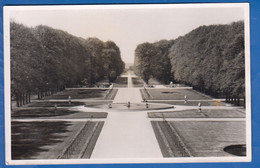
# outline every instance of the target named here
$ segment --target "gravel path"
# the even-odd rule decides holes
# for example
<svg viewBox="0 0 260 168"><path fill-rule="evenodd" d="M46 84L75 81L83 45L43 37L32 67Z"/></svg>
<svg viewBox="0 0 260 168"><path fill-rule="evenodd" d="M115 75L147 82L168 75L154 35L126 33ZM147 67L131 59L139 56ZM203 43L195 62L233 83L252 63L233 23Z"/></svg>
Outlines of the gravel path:
<svg viewBox="0 0 260 168"><path fill-rule="evenodd" d="M147 112L109 112L103 128L93 152L91 158L101 158L99 159L106 158L162 158L161 152L153 130L149 118L147 118ZM128 88L119 88L118 92L113 102L114 103L126 103L129 101L132 103L140 103L142 100L140 92L138 88L132 88L132 75L128 72Z"/></svg>

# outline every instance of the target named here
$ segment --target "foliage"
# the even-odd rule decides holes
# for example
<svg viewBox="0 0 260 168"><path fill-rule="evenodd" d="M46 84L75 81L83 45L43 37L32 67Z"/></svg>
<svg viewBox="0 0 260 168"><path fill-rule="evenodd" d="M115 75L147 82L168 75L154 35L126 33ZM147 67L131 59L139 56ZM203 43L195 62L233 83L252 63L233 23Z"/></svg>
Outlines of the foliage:
<svg viewBox="0 0 260 168"><path fill-rule="evenodd" d="M169 41L165 40L162 40L155 43L147 43L149 42L143 43L138 45L135 51L135 72L139 75L140 75L143 80L147 83L151 77L155 78L160 81L164 83L168 83L171 79L171 66L170 61L168 57L168 51L174 41L173 40Z"/></svg>
<svg viewBox="0 0 260 168"><path fill-rule="evenodd" d="M172 80L192 86L196 89L214 96L223 96L243 98L245 94L245 69L244 36L244 21L240 21L225 25L218 25L202 26L181 37L169 41L163 40L153 43L143 43L138 45L135 51L135 70L147 83L151 76L162 82L167 83Z"/></svg>
<svg viewBox="0 0 260 168"><path fill-rule="evenodd" d="M20 99L24 99L24 94L33 92L38 93L39 98L51 94L52 90L60 90L66 87L85 84L91 85L107 76L111 82L124 71L124 63L121 59L120 51L116 44L112 41L104 42L96 38L83 39L69 34L69 33L42 25L32 28L27 27L21 24L11 22L10 27L11 66L11 86L12 96L15 96L16 100ZM25 104L24 100L19 104Z"/></svg>
<svg viewBox="0 0 260 168"><path fill-rule="evenodd" d="M231 96L244 97L245 70L244 51L244 26L243 22L236 22L229 25L220 25L202 26L196 29L184 36L176 40L174 45L171 47L169 56L171 60L172 70L175 80L183 82L208 93L209 94L215 96Z"/></svg>

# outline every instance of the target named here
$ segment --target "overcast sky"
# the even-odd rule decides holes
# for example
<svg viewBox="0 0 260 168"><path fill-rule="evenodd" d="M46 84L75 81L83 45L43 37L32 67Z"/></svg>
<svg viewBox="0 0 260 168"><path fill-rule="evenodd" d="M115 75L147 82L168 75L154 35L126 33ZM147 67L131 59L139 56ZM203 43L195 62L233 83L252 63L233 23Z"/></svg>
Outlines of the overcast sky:
<svg viewBox="0 0 260 168"><path fill-rule="evenodd" d="M92 37L96 37L104 41L111 40L115 42L119 47L121 52L121 56L124 62L129 63L133 63L134 59L134 51L137 45L144 42L154 42L163 39L173 39L186 34L192 30L202 25L221 24L228 24L234 21L244 20L244 8L240 6L228 5L208 6L210 5L192 5L194 6L186 5L176 6L172 5L160 6L146 6L148 5L142 6L130 5L132 6L70 6L56 7L58 6L46 7L13 7L5 8L5 11L9 11L10 18L19 23L22 23L28 26L47 25L51 27L63 30L76 36L85 38Z"/></svg>

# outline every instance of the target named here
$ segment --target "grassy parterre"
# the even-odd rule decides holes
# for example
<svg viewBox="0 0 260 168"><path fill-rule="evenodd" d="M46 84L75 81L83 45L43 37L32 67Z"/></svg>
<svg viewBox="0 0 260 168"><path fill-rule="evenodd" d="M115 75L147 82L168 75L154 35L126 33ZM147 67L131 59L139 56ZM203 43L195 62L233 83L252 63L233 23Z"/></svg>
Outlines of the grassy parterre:
<svg viewBox="0 0 260 168"><path fill-rule="evenodd" d="M137 77L133 77L132 79L133 87L143 87L144 83L144 82L141 78Z"/></svg>
<svg viewBox="0 0 260 168"><path fill-rule="evenodd" d="M164 100L158 101L154 100L153 102L153 100L149 102L154 103L164 103L174 105L190 106L198 106L199 101L201 104L201 106L225 106L226 104L224 102L211 100L205 101L205 100L203 101L189 100L186 102L183 100L179 101L181 100L170 101L172 100L168 101L162 101Z"/></svg>
<svg viewBox="0 0 260 168"><path fill-rule="evenodd" d="M184 100L185 95L187 96L187 100L208 100L212 99L208 96L201 93L195 91L191 89L178 89L170 88L167 88L163 89L146 89L150 95L150 98L148 99L155 100Z"/></svg>
<svg viewBox="0 0 260 168"><path fill-rule="evenodd" d="M75 99L107 99L107 96L106 96L109 89L67 89L63 91L58 93L45 98L46 99L68 99L69 95L73 101L74 98ZM113 99L113 97L112 97L108 99ZM114 90L116 90L115 88Z"/></svg>
<svg viewBox="0 0 260 168"><path fill-rule="evenodd" d="M240 145L246 143L246 139L245 122L241 121L229 122L231 121L184 121L152 121L153 128L158 142L162 153L164 157L209 157L234 156L224 151L224 148L231 145Z"/></svg>
<svg viewBox="0 0 260 168"><path fill-rule="evenodd" d="M104 123L105 122L96 122L92 121L82 122L69 122L61 121L51 122L47 121L37 122L18 122L14 121L16 122L12 122L12 129L11 133L12 139L12 159L16 160L25 159L57 159L64 155L64 149L68 149L68 145L75 143L74 139L78 139L81 144L80 144L70 149L74 152L69 154L69 158L77 158L82 149L84 153L83 158L90 158L91 154L93 150ZM84 131L85 135L80 137L79 134L84 127L85 127ZM86 144L85 148L81 148Z"/></svg>
<svg viewBox="0 0 260 168"><path fill-rule="evenodd" d="M126 77L118 77L114 82L114 87L127 87L128 83L128 78Z"/></svg>
<svg viewBox="0 0 260 168"><path fill-rule="evenodd" d="M193 110L174 111L170 112L148 112L148 116L151 118L207 118L205 117L212 118L243 118L245 117L245 113L241 111L237 110L229 109L231 110L225 109L202 109L202 113L199 113L197 109L195 109Z"/></svg>
<svg viewBox="0 0 260 168"><path fill-rule="evenodd" d="M194 121L183 121L181 122L170 122L171 125L177 130L183 141L187 146L193 154L193 155L197 157L220 156L229 156L231 155L223 151L224 147L231 145L238 144L246 144L246 137L245 122L241 121L242 122L234 121L236 122L216 121L206 121L202 122Z"/></svg>
<svg viewBox="0 0 260 168"><path fill-rule="evenodd" d="M55 111L55 108L40 108L36 107L38 108L27 108L17 109L13 110L11 114L12 118L61 118L59 119L66 118L68 119L73 118L105 118L107 117L107 113L105 112L81 112L75 109L76 110L70 110L66 108L57 108Z"/></svg>
<svg viewBox="0 0 260 168"><path fill-rule="evenodd" d="M62 121L60 122L12 122L11 125L12 147L12 159L31 159L40 152L46 151L48 150L41 148L44 146L58 143L62 142L65 137L64 135L67 135L69 131L66 129L72 124L69 122Z"/></svg>

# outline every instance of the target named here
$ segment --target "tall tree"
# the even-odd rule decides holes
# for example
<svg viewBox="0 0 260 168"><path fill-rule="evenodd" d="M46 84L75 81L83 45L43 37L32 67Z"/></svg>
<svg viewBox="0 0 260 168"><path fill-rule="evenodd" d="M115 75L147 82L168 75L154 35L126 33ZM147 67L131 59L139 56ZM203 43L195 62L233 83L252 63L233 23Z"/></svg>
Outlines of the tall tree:
<svg viewBox="0 0 260 168"><path fill-rule="evenodd" d="M90 84L93 84L107 75L111 81L122 73L124 68L124 62L121 60L120 51L116 44L111 41L105 43L96 38L90 38L86 40L72 35L64 31L51 28L50 27L41 25L33 28L29 28L21 24L11 22L10 26L11 44L11 89L12 95L17 101L18 106L25 104L28 100L27 98L32 92L37 93L39 98L50 95L55 91L68 87L81 85L82 81L86 81Z"/></svg>

